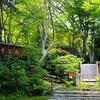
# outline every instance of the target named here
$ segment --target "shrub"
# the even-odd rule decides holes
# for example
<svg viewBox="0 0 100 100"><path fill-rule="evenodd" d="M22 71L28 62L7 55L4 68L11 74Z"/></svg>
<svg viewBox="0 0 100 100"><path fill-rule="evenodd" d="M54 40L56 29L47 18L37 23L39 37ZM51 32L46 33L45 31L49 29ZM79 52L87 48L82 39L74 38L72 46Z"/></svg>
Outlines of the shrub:
<svg viewBox="0 0 100 100"><path fill-rule="evenodd" d="M76 72L74 73L79 72L79 63L84 60L82 58L78 58L77 56L70 54L69 54L65 56L56 57L58 58L53 62L57 65L55 66L56 68L55 67L56 71L55 69L56 73L58 73L59 77L61 77L62 80L60 81L66 83L67 85L72 84L74 84L75 80L75 77L74 77L71 79L69 79L69 73L72 72Z"/></svg>
<svg viewBox="0 0 100 100"><path fill-rule="evenodd" d="M0 90L2 94L7 95L7 97L6 95L7 100L15 100L16 97L27 96L36 95L36 94L40 95L44 90L48 89L47 86L44 85L42 81L42 78L49 73L41 67L38 67L37 63L39 58L37 50L34 50L36 49L30 47L28 50L28 47L25 49L26 51L25 55L29 55L27 61L28 62L24 61L23 61L17 58L10 58L9 65L7 66L2 66L4 65L0 64ZM37 51L37 55L36 53Z"/></svg>
<svg viewBox="0 0 100 100"><path fill-rule="evenodd" d="M17 63L17 66L16 64L12 64L10 65L8 66L10 67L0 65L0 79L1 77L0 83L1 85L0 90L4 93L10 94L15 93L16 93L17 97L18 96L16 91L25 90L24 89L24 88L28 83L29 80L26 74L25 68L21 66L20 67ZM23 92L23 94L21 91L20 95L24 94L24 91Z"/></svg>

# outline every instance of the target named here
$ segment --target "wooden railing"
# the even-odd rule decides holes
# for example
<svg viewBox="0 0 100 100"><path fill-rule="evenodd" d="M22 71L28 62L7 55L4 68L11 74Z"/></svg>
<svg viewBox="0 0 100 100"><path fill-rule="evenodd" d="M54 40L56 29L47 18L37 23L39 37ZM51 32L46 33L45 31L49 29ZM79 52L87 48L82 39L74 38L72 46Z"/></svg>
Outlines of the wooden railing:
<svg viewBox="0 0 100 100"><path fill-rule="evenodd" d="M48 74L50 75L48 75L45 77L43 77L43 80L48 80L51 84L51 93L53 91L54 83L56 76L52 75Z"/></svg>

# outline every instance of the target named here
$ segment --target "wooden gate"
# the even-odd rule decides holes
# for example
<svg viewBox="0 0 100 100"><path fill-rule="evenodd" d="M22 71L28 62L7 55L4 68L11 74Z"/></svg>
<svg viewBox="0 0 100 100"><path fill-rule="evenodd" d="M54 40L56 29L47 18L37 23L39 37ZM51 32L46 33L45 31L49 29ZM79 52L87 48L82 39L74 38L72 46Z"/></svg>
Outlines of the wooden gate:
<svg viewBox="0 0 100 100"><path fill-rule="evenodd" d="M98 64L82 64L81 62L80 67L80 71L81 79L85 82L92 82L96 81L96 79L98 75Z"/></svg>

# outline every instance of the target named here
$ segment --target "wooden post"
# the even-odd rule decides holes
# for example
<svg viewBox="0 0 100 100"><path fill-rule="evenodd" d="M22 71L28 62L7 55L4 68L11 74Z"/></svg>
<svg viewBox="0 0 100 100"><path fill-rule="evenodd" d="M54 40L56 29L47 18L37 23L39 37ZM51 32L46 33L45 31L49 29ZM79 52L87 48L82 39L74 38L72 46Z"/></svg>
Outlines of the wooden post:
<svg viewBox="0 0 100 100"><path fill-rule="evenodd" d="M82 62L80 62L80 81L82 81Z"/></svg>
<svg viewBox="0 0 100 100"><path fill-rule="evenodd" d="M50 77L51 85L51 93L53 91L54 83L54 79L57 77L53 75L48 75L49 79Z"/></svg>
<svg viewBox="0 0 100 100"><path fill-rule="evenodd" d="M97 78L99 74L98 65L98 61L96 62L97 72Z"/></svg>
<svg viewBox="0 0 100 100"><path fill-rule="evenodd" d="M51 77L51 93L53 91L54 81L53 77L52 79Z"/></svg>
<svg viewBox="0 0 100 100"><path fill-rule="evenodd" d="M54 79L57 77L53 75L48 74L50 75L45 76L47 77L42 78L43 80L47 80L51 82L50 86L51 85L50 91L51 90L52 93L54 85Z"/></svg>
<svg viewBox="0 0 100 100"><path fill-rule="evenodd" d="M79 86L79 73L76 73L76 86Z"/></svg>

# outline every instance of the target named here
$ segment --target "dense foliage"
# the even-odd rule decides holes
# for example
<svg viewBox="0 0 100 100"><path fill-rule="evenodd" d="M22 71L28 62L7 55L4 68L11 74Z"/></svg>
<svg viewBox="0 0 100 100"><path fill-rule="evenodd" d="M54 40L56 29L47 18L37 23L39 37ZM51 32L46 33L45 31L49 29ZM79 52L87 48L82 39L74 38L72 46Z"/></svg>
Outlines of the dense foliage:
<svg viewBox="0 0 100 100"><path fill-rule="evenodd" d="M64 84L68 85L67 83L69 82L69 85L72 85L75 84L75 78L74 76L71 80L69 77L69 73L74 72L75 74L78 73L80 68L79 69L80 63L81 62L85 61L82 59L84 58L80 58L72 54L68 54L64 56L52 57L54 58L50 57L52 58L48 57L49 58L45 61L45 65L44 68L48 70L51 74L53 74L57 76L56 81L56 82L61 83L66 83ZM72 84L70 84L71 83L72 81Z"/></svg>
<svg viewBox="0 0 100 100"><path fill-rule="evenodd" d="M38 51L33 49L33 48L30 49L34 52L33 54L35 55L33 56L32 54L32 53L31 53L29 48L27 46L27 50L24 51L28 52L24 54L28 54L29 57L28 57L27 61L24 61L17 58L14 58L10 59L10 62L8 66L2 66L0 63L0 93L8 96L7 97L7 100L12 100L16 98L16 97L27 96L38 95L36 94L40 95L44 92L42 91L49 89L49 87L48 87L44 84L43 83L42 78L48 74L47 71L37 65L37 62L38 56L35 56L36 54L34 54L34 53L38 52ZM33 63L31 60L34 58ZM12 96L9 96L7 95L11 95Z"/></svg>

